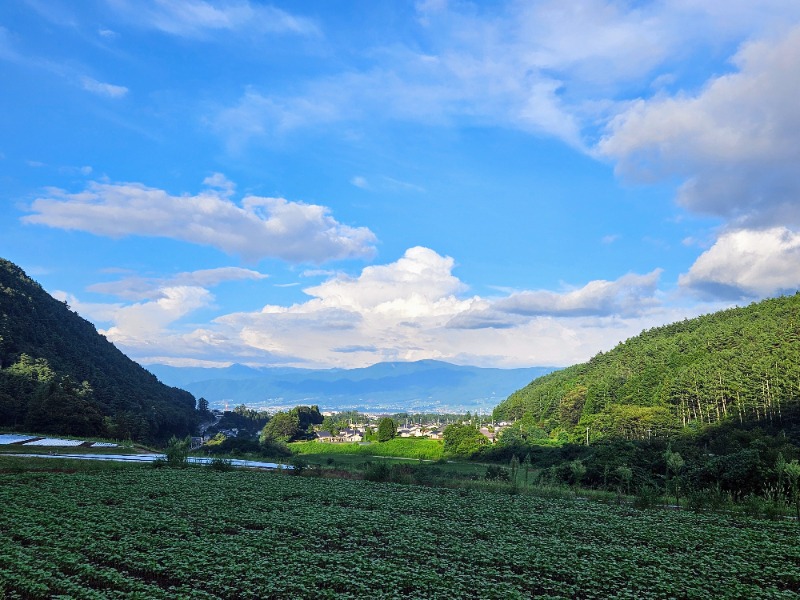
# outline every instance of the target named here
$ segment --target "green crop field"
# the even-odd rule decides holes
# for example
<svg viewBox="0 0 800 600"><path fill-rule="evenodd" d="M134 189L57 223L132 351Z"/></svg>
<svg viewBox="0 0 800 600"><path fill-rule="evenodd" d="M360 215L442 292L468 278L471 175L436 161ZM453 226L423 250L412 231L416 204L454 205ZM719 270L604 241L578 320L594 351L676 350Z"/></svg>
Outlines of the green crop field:
<svg viewBox="0 0 800 600"><path fill-rule="evenodd" d="M328 454L332 455L345 454L367 456L375 456L396 457L427 460L440 460L443 456L443 442L438 440L407 438L395 438L385 442L361 444L355 443L327 443L315 441L290 443L289 447L294 454Z"/></svg>
<svg viewBox="0 0 800 600"><path fill-rule="evenodd" d="M644 511L578 500L547 500L530 496L294 476L284 474L242 471L219 472L207 468L157 469L130 466L122 469L64 472L0 472L0 598L356 598L800 598L800 530L795 522L773 522L669 510Z"/></svg>

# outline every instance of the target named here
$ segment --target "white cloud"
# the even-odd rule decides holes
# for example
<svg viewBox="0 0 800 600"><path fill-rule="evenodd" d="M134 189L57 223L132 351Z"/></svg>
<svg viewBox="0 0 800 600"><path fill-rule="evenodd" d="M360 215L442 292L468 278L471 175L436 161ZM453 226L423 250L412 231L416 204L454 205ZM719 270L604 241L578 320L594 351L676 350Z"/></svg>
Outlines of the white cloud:
<svg viewBox="0 0 800 600"><path fill-rule="evenodd" d="M160 288L158 298L128 305L85 303L72 296L60 292L54 293L55 297L65 299L80 314L96 322L103 323L112 323L111 327L105 330L99 329L110 341L139 348L157 346L163 342L161 337L167 327L181 318L202 307L210 305L214 297L208 290L195 286L175 286Z"/></svg>
<svg viewBox="0 0 800 600"><path fill-rule="evenodd" d="M535 364L564 365L589 358L593 354L645 329L687 315L667 313L653 298L658 271L645 275L626 275L613 282L593 282L569 292L518 292L497 300L467 295L468 286L452 273L456 261L425 247L409 248L396 262L364 267L358 275L331 274L323 283L304 289L307 300L287 306L267 304L259 311L224 314L198 329L180 320L197 308L210 306L213 296L197 284L218 282L224 278L258 277L251 272L229 270L189 273L156 282L126 278L112 291L138 301L130 305L83 305L72 299L73 306L110 325L105 334L138 361L192 361L203 360L323 367L355 367L382 361L434 358L476 364L508 367Z"/></svg>
<svg viewBox="0 0 800 600"><path fill-rule="evenodd" d="M796 291L800 286L800 235L782 226L765 230L747 230L729 231L722 234L713 246L698 258L687 273L679 278L680 285L703 294L736 299L743 298L756 298Z"/></svg>
<svg viewBox="0 0 800 600"><path fill-rule="evenodd" d="M286 33L304 35L318 35L318 28L311 20L295 16L275 7L245 0L229 0L221 2L209 2L202 0L108 0L109 4L118 11L121 16L134 23L169 34L189 38L205 38L214 33L250 32L255 33Z"/></svg>
<svg viewBox="0 0 800 600"><path fill-rule="evenodd" d="M203 184L209 187L219 189L224 196L229 197L235 192L236 185L225 176L224 174L216 172L204 179Z"/></svg>
<svg viewBox="0 0 800 600"><path fill-rule="evenodd" d="M348 92L347 84L329 86L319 85L305 97L270 97L263 95L252 89L248 89L236 104L220 111L212 120L212 125L215 131L226 139L229 149L236 150L253 138L269 138L282 135L300 128L318 126L342 120L347 112L351 101L347 99Z"/></svg>
<svg viewBox="0 0 800 600"><path fill-rule="evenodd" d="M365 177L361 176L354 176L350 181L352 185L361 189L367 190L371 189L369 183Z"/></svg>
<svg viewBox="0 0 800 600"><path fill-rule="evenodd" d="M378 313L390 313L403 317L409 317L437 312L437 306L458 304L455 295L466 288L451 272L455 261L449 257L443 257L428 248L417 247L407 250L402 258L392 264L366 267L358 278L351 278L341 275L303 291L317 299L323 306L374 311Z"/></svg>
<svg viewBox="0 0 800 600"><path fill-rule="evenodd" d="M696 95L685 94L638 101L613 121L608 134L599 144L599 152L618 161L617 170L624 175L643 180L677 177L686 179L678 195L678 202L693 211L717 216L741 226L800 225L800 172L797 168L797 149L800 139L800 48L800 26L783 37L746 44L735 57L736 72L714 78Z"/></svg>
<svg viewBox="0 0 800 600"><path fill-rule="evenodd" d="M98 95L113 98L120 98L125 96L129 91L127 87L100 82L87 76L81 77L81 82L83 89Z"/></svg>
<svg viewBox="0 0 800 600"><path fill-rule="evenodd" d="M369 191L375 191L383 193L399 193L403 194L414 193L425 193L426 189L418 185L391 177L385 176L378 176L368 179L363 176L354 176L350 181L351 184L361 189Z"/></svg>
<svg viewBox="0 0 800 600"><path fill-rule="evenodd" d="M236 267L224 267L180 273L170 278L161 278L127 277L117 281L94 284L88 287L88 291L112 295L129 300L158 299L164 297L164 289L179 287L194 287L211 288L228 281L255 280L266 279L268 275L252 270Z"/></svg>
<svg viewBox="0 0 800 600"><path fill-rule="evenodd" d="M577 148L588 149L586 140L596 138L596 129L625 107L636 93L652 93L651 83L658 81L659 88L673 79L674 69L698 56L720 55L729 45L759 35L771 34L800 19L800 5L791 1L770 0L763 7L744 0L721 3L671 2L625 3L609 0L544 0L540 2L510 2L484 6L467 3L421 3L417 5L419 29L413 46L394 44L368 49L362 57L363 67L299 82L291 94L261 90L255 82L239 100L211 119L232 148L255 138L263 139L325 124L387 119L448 125L460 123L509 127L539 135L556 137Z"/></svg>
<svg viewBox="0 0 800 600"><path fill-rule="evenodd" d="M275 257L294 262L321 262L337 259L372 256L376 236L368 229L350 227L337 222L326 207L274 198L247 196L238 205L227 198L232 189L223 185L223 191L207 190L195 196L173 196L164 191L135 183L113 184L92 182L83 192L72 194L59 190L50 190L47 196L35 200L30 207L33 214L23 218L24 222L64 229L79 230L116 238L132 235L164 237L217 248L225 252L256 260L266 257ZM213 175L211 183L219 187L220 179Z"/></svg>
<svg viewBox="0 0 800 600"><path fill-rule="evenodd" d="M506 297L492 300L476 300L468 310L454 316L446 326L456 329L479 329L486 328L509 329L528 323L533 317L615 317L630 318L642 316L659 306L656 295L661 270L657 269L646 275L628 274L614 281L594 280L580 288L564 292L555 292L547 290L513 292Z"/></svg>

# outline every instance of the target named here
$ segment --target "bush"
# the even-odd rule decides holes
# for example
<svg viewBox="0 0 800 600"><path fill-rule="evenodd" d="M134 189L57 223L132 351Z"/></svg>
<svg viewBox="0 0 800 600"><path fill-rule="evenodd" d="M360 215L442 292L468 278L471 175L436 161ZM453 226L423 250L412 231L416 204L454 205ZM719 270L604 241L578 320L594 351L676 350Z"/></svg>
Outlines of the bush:
<svg viewBox="0 0 800 600"><path fill-rule="evenodd" d="M284 444L270 440L260 443L256 440L242 437L232 437L223 439L213 444L205 444L204 449L208 454L215 455L226 455L237 457L248 455L254 455L266 458L285 458L292 454Z"/></svg>
<svg viewBox="0 0 800 600"><path fill-rule="evenodd" d="M233 465L231 460L219 457L214 457L209 464L209 466L212 470L219 471L229 471L234 469Z"/></svg>
<svg viewBox="0 0 800 600"><path fill-rule="evenodd" d="M509 471L502 467L495 465L488 465L486 471L484 478L490 481L502 481L506 482L510 481Z"/></svg>
<svg viewBox="0 0 800 600"><path fill-rule="evenodd" d="M300 475L304 473L308 468L308 463L305 459L297 457L299 458L295 458L291 461L293 468L291 472L294 475Z"/></svg>
<svg viewBox="0 0 800 600"><path fill-rule="evenodd" d="M643 509L646 508L651 508L657 505L660 501L660 492L655 486L645 485L638 488L636 491L633 504L635 508Z"/></svg>
<svg viewBox="0 0 800 600"><path fill-rule="evenodd" d="M180 439L172 435L165 450L166 461L169 466L176 467L182 467L188 465L188 456L191 443L191 439L188 437L181 439Z"/></svg>
<svg viewBox="0 0 800 600"><path fill-rule="evenodd" d="M391 470L388 464L384 462L380 462L374 463L370 462L366 464L366 468L364 474L364 478L369 481L380 482L385 482L390 481L391 475Z"/></svg>

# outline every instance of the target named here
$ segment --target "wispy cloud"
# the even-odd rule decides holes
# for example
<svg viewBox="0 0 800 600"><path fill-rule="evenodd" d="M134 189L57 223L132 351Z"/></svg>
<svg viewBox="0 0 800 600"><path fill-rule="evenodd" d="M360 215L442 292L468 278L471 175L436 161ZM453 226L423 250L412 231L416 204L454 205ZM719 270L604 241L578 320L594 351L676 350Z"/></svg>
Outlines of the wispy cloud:
<svg viewBox="0 0 800 600"><path fill-rule="evenodd" d="M196 195L173 196L163 190L150 188L138 183L114 184L93 182L82 192L72 194L61 190L50 190L46 196L36 199L30 206L32 214L22 218L24 222L118 238L131 235L165 237L217 248L227 253L240 255L253 261L272 256L292 262L323 262L337 259L372 256L376 236L368 229L347 226L335 221L327 207L277 198L246 196L239 206L228 198L230 188L210 189ZM211 183L219 188L220 180L212 177Z"/></svg>
<svg viewBox="0 0 800 600"><path fill-rule="evenodd" d="M361 189L368 190L370 189L370 185L368 181L365 177L361 176L354 176L350 181L351 184Z"/></svg>
<svg viewBox="0 0 800 600"><path fill-rule="evenodd" d="M125 96L129 91L127 87L99 81L85 74L86 69L60 60L52 60L38 55L34 52L28 52L18 47L17 40L13 39L8 30L0 25L0 59L49 73L68 82L71 86L77 86L93 94L111 98L120 98Z"/></svg>
<svg viewBox="0 0 800 600"><path fill-rule="evenodd" d="M120 98L125 96L129 91L127 87L100 82L89 77L85 76L81 78L81 82L83 89L98 95L113 98Z"/></svg>
<svg viewBox="0 0 800 600"><path fill-rule="evenodd" d="M176 287L193 287L212 288L222 283L233 281L266 279L268 275L252 270L236 267L220 267L222 268L206 269L181 273L168 278L148 278L133 276L110 282L99 283L91 285L88 290L93 292L113 295L128 300L158 299L164 295L163 290Z"/></svg>
<svg viewBox="0 0 800 600"><path fill-rule="evenodd" d="M237 144L325 124L364 120L391 120L445 125L460 124L490 124L557 138L589 153L607 120L626 110L635 95L658 93L670 78L672 68L693 53L704 54L754 35L770 33L800 17L796 3L772 1L768 9L754 9L751 3L738 0L718 6L714 3L625 3L597 0L564 3L558 0L531 3L517 2L495 4L481 11L465 3L418 3L419 29L415 45L395 44L368 49L359 68L296 82L290 95L251 86L238 101L225 108L213 119L220 134ZM654 79L662 82L656 90L649 85Z"/></svg>
<svg viewBox="0 0 800 600"><path fill-rule="evenodd" d="M205 38L217 33L229 34L239 32L309 35L318 35L319 29L312 20L294 15L273 6L245 0L228 0L221 2L209 2L202 0L107 0L111 7L128 20L141 26L168 34L189 38Z"/></svg>

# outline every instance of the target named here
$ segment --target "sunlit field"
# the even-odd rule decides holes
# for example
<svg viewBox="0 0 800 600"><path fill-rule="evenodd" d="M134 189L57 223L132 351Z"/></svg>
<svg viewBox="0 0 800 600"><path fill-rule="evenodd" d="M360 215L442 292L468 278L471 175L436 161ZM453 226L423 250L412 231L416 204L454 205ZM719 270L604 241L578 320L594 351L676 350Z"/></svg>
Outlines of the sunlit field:
<svg viewBox="0 0 800 600"><path fill-rule="evenodd" d="M573 499L546 499L473 490L436 488L244 471L221 472L199 467L179 469L126 466L88 471L74 465L61 473L54 460L49 470L27 471L0 463L0 597L10 598L255 598L282 597L547 598L800 598L800 545L795 521L773 522L662 509L646 511Z"/></svg>

